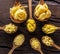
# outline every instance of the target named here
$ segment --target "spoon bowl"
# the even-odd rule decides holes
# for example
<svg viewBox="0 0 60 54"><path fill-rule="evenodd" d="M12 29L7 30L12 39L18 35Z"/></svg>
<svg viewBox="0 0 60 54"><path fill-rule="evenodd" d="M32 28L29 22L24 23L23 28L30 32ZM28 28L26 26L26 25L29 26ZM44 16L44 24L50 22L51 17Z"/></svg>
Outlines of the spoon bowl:
<svg viewBox="0 0 60 54"><path fill-rule="evenodd" d="M46 21L50 18L51 15L51 12L48 7L48 5L43 1L45 0L40 0L39 4L37 5L34 11L34 14L35 18L39 21L43 21L41 22Z"/></svg>
<svg viewBox="0 0 60 54"><path fill-rule="evenodd" d="M53 33L57 30L60 29L60 27L56 27L55 25L51 24L46 24L42 27L42 31L47 34L49 34Z"/></svg>
<svg viewBox="0 0 60 54"><path fill-rule="evenodd" d="M15 49L19 47L24 43L25 39L24 35L22 34L20 34L16 36L13 42L13 47L12 48L8 53L8 54L12 54Z"/></svg>
<svg viewBox="0 0 60 54"><path fill-rule="evenodd" d="M17 26L11 23L8 24L4 26L0 27L0 30L4 30L6 33L11 34L16 32L18 28Z"/></svg>
<svg viewBox="0 0 60 54"><path fill-rule="evenodd" d="M27 18L27 14L25 8L26 7L28 6L22 6L19 1L20 0L15 0L15 2L12 8L10 8L10 16L11 20L15 23L20 23L24 22Z"/></svg>
<svg viewBox="0 0 60 54"><path fill-rule="evenodd" d="M27 24L26 27L27 25L27 30L30 32L34 32L36 28L36 23L32 16L32 0L28 0L29 6L29 15L30 13L29 17L30 16L28 20L27 19Z"/></svg>
<svg viewBox="0 0 60 54"><path fill-rule="evenodd" d="M51 37L47 36L43 36L42 38L42 42L47 46L54 47L59 50L60 50L60 46L56 45Z"/></svg>
<svg viewBox="0 0 60 54"><path fill-rule="evenodd" d="M31 38L30 40L30 44L33 49L38 51L42 54L44 54L42 50L41 49L41 45L38 39L36 38Z"/></svg>

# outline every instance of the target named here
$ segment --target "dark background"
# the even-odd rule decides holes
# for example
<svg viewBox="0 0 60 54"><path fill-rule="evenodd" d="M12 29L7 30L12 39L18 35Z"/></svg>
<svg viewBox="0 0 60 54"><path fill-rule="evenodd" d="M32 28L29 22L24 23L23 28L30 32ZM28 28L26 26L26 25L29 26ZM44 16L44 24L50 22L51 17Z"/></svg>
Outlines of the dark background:
<svg viewBox="0 0 60 54"><path fill-rule="evenodd" d="M18 27L19 25L19 27L18 31L14 34L8 35L10 34L6 34L4 31L0 31L0 54L8 54L9 51L12 47L12 43L15 36L21 33L24 34L26 39L23 45L15 50L13 53L14 54L39 54L39 52L32 49L30 46L29 42L30 38L35 37L39 39L41 43L43 52L45 53L43 54L60 54L60 51L52 47L48 47L44 45L41 41L41 37L44 35L47 35L43 33L41 29L42 26L47 23L51 23L57 26L60 26L60 2L59 4L60 1L59 0L55 1L57 0L49 0L51 1L47 0L45 2L49 5L49 9L52 11L52 15L50 19L46 22L40 22L36 20L37 26L36 31L32 33L29 33L26 28L26 20L24 23L20 24L16 24ZM10 19L9 10L11 6L12 8L14 1L15 0L0 0L0 26L2 26L12 22L13 23ZM60 46L60 31L59 30L54 33L49 35L55 42L56 44ZM32 4L33 2L33 11L36 5L37 5L39 0L33 0ZM27 3L28 5L27 0L20 0L21 4L23 5L27 5ZM26 8L27 12L28 14L28 8ZM35 20L34 16L33 17Z"/></svg>

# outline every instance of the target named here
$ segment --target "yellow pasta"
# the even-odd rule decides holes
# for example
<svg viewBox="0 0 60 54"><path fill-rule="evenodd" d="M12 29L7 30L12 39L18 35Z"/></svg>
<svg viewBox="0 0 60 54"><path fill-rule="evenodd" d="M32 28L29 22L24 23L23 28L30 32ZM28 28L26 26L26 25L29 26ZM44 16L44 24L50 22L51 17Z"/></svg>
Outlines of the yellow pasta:
<svg viewBox="0 0 60 54"><path fill-rule="evenodd" d="M26 20L27 19L27 15L26 11L24 7L17 5L19 6L14 6L11 8L10 9L10 15L13 20L13 22L17 22L16 21L20 23Z"/></svg>
<svg viewBox="0 0 60 54"><path fill-rule="evenodd" d="M48 7L46 3L42 5L41 4L37 5L34 12L34 16L35 16L37 20L41 21L45 21L49 19L51 15L51 12Z"/></svg>
<svg viewBox="0 0 60 54"><path fill-rule="evenodd" d="M59 28L51 24L46 24L42 27L42 31L47 34L50 34L55 32L55 31Z"/></svg>
<svg viewBox="0 0 60 54"><path fill-rule="evenodd" d="M53 42L54 43L52 39L51 38L47 36L43 36L42 38L42 42L47 46L53 46Z"/></svg>
<svg viewBox="0 0 60 54"><path fill-rule="evenodd" d="M40 43L38 39L36 38L32 38L30 41L31 47L34 49L39 49L40 45Z"/></svg>
<svg viewBox="0 0 60 54"><path fill-rule="evenodd" d="M11 23L6 25L5 26L4 31L9 34L14 33L16 32L18 27L15 25Z"/></svg>
<svg viewBox="0 0 60 54"><path fill-rule="evenodd" d="M36 28L36 24L34 20L33 19L29 19L27 22L27 28L29 32L34 32Z"/></svg>
<svg viewBox="0 0 60 54"><path fill-rule="evenodd" d="M14 40L14 44L18 46L21 46L25 40L25 38L23 34L20 34L16 36Z"/></svg>
<svg viewBox="0 0 60 54"><path fill-rule="evenodd" d="M27 16L26 12L25 11L25 10L20 9L16 11L14 15L14 19L17 20L21 21L22 19L22 21L25 20L26 20Z"/></svg>

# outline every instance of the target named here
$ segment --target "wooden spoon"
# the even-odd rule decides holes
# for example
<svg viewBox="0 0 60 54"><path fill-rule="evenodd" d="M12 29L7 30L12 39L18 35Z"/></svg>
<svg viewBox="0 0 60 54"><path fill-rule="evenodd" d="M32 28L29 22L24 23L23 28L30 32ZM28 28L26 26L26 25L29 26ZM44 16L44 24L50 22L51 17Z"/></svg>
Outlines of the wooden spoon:
<svg viewBox="0 0 60 54"><path fill-rule="evenodd" d="M14 4L12 8L10 8L10 10L14 7L19 6L20 8L18 9L24 9L24 10L27 16L27 14L25 8L29 6L26 6L28 5L22 6L19 0L15 0ZM25 21L27 19L23 20L18 20L14 19L14 18L11 14L10 12L10 17L13 22L16 23L21 23ZM26 18L27 18L27 17L26 16Z"/></svg>
<svg viewBox="0 0 60 54"><path fill-rule="evenodd" d="M38 2L42 5L45 3L44 0L40 0L40 2Z"/></svg>
<svg viewBox="0 0 60 54"><path fill-rule="evenodd" d="M7 25L0 27L0 30L4 30L5 32L9 34L15 33L17 31L18 27L17 26L11 23L8 24ZM14 29L12 30L12 29ZM12 32L13 31L13 32Z"/></svg>
<svg viewBox="0 0 60 54"><path fill-rule="evenodd" d="M51 12L48 7L48 5L43 1L45 0L40 0L40 1L36 7L34 11L34 15L37 20L43 22L43 21L47 21L51 16Z"/></svg>
<svg viewBox="0 0 60 54"><path fill-rule="evenodd" d="M15 0L14 5L15 6L21 6L20 0ZM29 7L26 5L24 6L23 7L27 8L25 7Z"/></svg>
<svg viewBox="0 0 60 54"><path fill-rule="evenodd" d="M60 30L60 27L57 27L57 30Z"/></svg>
<svg viewBox="0 0 60 54"><path fill-rule="evenodd" d="M20 5L21 7L20 1L19 0L15 0L14 5L15 6L16 6Z"/></svg>
<svg viewBox="0 0 60 54"><path fill-rule="evenodd" d="M13 47L12 48L8 53L8 54L12 54L15 49L19 47L24 43L25 39L24 35L22 34L20 34L16 36L13 42Z"/></svg>
<svg viewBox="0 0 60 54"><path fill-rule="evenodd" d="M4 27L0 27L0 30L4 30L5 27L3 26Z"/></svg>
<svg viewBox="0 0 60 54"><path fill-rule="evenodd" d="M36 28L36 23L32 16L32 0L28 0L29 6L29 15L30 13L29 18L27 21L27 28L29 32L34 32Z"/></svg>
<svg viewBox="0 0 60 54"><path fill-rule="evenodd" d="M54 47L59 50L60 50L60 46L56 45L51 37L47 36L43 36L42 38L42 42L47 46Z"/></svg>
<svg viewBox="0 0 60 54"><path fill-rule="evenodd" d="M53 33L57 30L60 30L60 27L56 27L55 25L51 24L46 24L42 27L42 31L47 34L49 34Z"/></svg>
<svg viewBox="0 0 60 54"><path fill-rule="evenodd" d="M44 54L42 50L41 49L41 45L38 39L36 38L31 38L30 40L30 44L33 49L39 51L41 53L39 54Z"/></svg>

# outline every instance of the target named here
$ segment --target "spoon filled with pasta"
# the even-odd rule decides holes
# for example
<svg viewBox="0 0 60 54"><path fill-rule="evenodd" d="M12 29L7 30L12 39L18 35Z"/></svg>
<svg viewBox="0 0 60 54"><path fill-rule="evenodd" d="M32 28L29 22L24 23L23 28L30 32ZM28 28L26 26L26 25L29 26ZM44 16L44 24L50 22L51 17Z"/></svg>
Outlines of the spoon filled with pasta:
<svg viewBox="0 0 60 54"><path fill-rule="evenodd" d="M4 26L2 26L1 25L0 30L4 30L6 33L11 34L16 32L18 28L19 27L11 23L8 24Z"/></svg>
<svg viewBox="0 0 60 54"><path fill-rule="evenodd" d="M33 49L40 52L40 54L44 54L42 50L41 49L41 44L37 38L31 38L30 40L30 44Z"/></svg>
<svg viewBox="0 0 60 54"><path fill-rule="evenodd" d="M51 34L55 32L56 30L60 30L60 27L58 27L52 24L46 24L42 27L42 31L47 34Z"/></svg>
<svg viewBox="0 0 60 54"><path fill-rule="evenodd" d="M19 0L15 0L15 2L12 8L10 8L10 16L11 20L15 23L20 23L24 22L27 18L27 14L25 8L26 7L28 6L23 6L21 5Z"/></svg>
<svg viewBox="0 0 60 54"><path fill-rule="evenodd" d="M47 46L54 47L59 50L60 50L60 46L56 45L52 38L48 36L43 36L42 38L42 42Z"/></svg>
<svg viewBox="0 0 60 54"><path fill-rule="evenodd" d="M48 7L48 5L43 1L45 0L40 0L34 11L34 14L35 18L39 21L43 21L41 22L46 21L51 17L51 12Z"/></svg>
<svg viewBox="0 0 60 54"><path fill-rule="evenodd" d="M29 6L29 15L30 13L29 18L27 21L27 25L25 26L27 26L27 30L30 32L34 32L36 28L36 23L32 16L32 0L28 0Z"/></svg>
<svg viewBox="0 0 60 54"><path fill-rule="evenodd" d="M12 54L15 49L19 47L24 43L25 39L24 35L22 34L17 35L14 39L13 44L13 45L12 49L8 52L8 54Z"/></svg>

